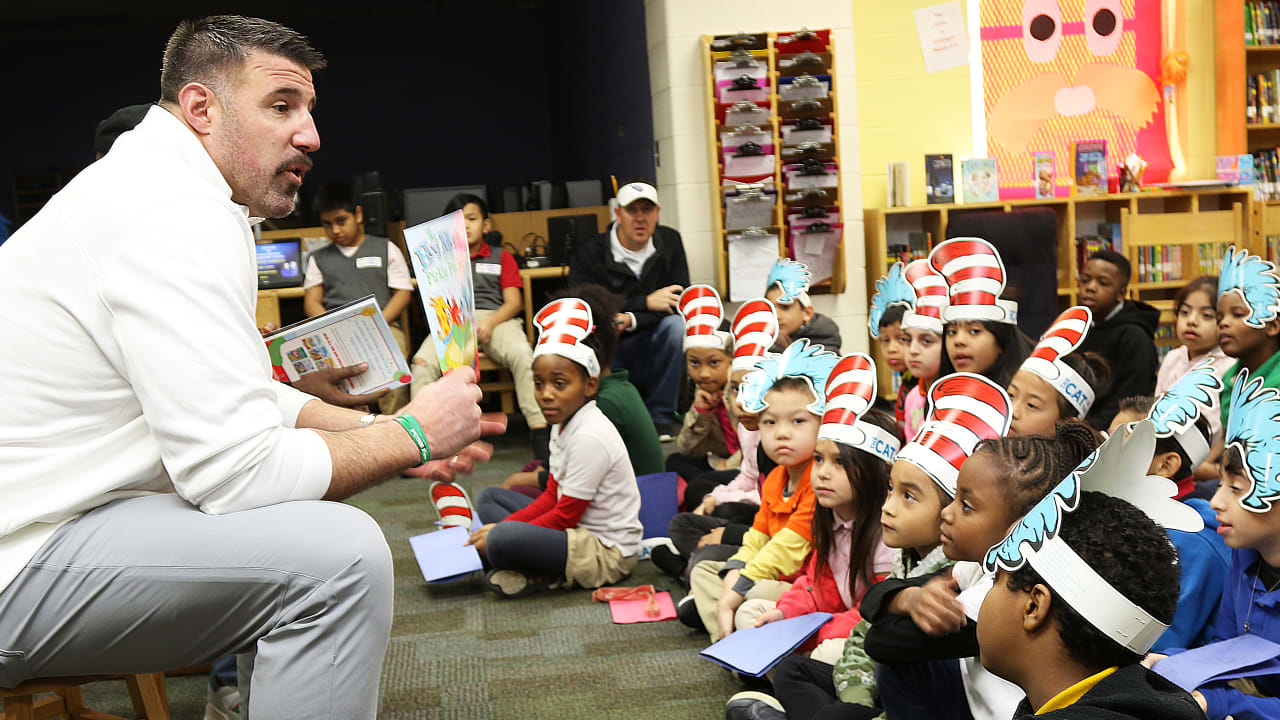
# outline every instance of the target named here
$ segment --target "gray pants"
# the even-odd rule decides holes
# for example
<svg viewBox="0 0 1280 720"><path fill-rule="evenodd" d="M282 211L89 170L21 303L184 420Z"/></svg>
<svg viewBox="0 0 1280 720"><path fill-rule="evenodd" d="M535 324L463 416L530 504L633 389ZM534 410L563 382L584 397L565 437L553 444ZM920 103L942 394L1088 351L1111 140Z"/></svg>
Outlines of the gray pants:
<svg viewBox="0 0 1280 720"><path fill-rule="evenodd" d="M0 596L0 687L12 687L30 678L155 672L202 663L230 653L239 654L242 717L275 720L294 718L375 719L378 687L392 616L392 562L387 544L375 522L356 508L331 502L292 502L226 515L206 515L172 494L117 501L96 509L59 529Z"/></svg>

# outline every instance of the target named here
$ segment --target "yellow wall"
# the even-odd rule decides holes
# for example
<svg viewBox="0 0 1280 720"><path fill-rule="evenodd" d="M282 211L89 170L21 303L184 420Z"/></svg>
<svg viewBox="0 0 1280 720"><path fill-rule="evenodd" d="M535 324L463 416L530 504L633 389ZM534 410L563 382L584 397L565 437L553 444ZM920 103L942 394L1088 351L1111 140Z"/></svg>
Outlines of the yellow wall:
<svg viewBox="0 0 1280 720"><path fill-rule="evenodd" d="M912 11L938 4L942 0L853 0L863 207L885 207L887 200L886 189L887 163L905 160L909 166L911 205L924 205L924 154L951 153L956 160L973 155L968 66L926 74ZM1180 34L1191 57L1185 89L1180 95L1181 130L1189 180L1213 176L1215 156L1213 38L1212 0L1166 0L1166 4L1185 3Z"/></svg>

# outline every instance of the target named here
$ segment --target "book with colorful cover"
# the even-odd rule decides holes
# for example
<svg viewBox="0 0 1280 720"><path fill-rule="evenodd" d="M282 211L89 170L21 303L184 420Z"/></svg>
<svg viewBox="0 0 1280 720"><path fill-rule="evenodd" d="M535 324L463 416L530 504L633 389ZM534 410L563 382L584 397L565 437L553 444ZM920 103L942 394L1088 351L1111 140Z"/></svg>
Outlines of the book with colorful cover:
<svg viewBox="0 0 1280 720"><path fill-rule="evenodd" d="M928 204L936 204L953 203L955 199L953 168L953 157L949 154L925 155L926 181L926 198Z"/></svg>
<svg viewBox="0 0 1280 720"><path fill-rule="evenodd" d="M359 375L341 380L340 387L350 394L359 395L409 384L411 377L408 364L372 294L317 316L281 329L264 338L272 367L273 377L280 382L294 382L306 374L327 368L347 367L362 362L368 363L368 369Z"/></svg>
<svg viewBox="0 0 1280 720"><path fill-rule="evenodd" d="M1054 198L1056 193L1055 156L1052 151L1044 151L1040 152L1033 152L1033 162L1035 195L1036 199L1049 199Z"/></svg>
<svg viewBox="0 0 1280 720"><path fill-rule="evenodd" d="M477 359L477 346L473 279L471 273L470 256L462 211L457 212L405 229L404 236L431 331L430 336L443 372L464 366L475 366Z"/></svg>
<svg viewBox="0 0 1280 720"><path fill-rule="evenodd" d="M1072 150L1074 170L1074 187L1076 196L1106 195L1108 189L1106 151L1106 140L1101 140L1072 143Z"/></svg>
<svg viewBox="0 0 1280 720"><path fill-rule="evenodd" d="M998 186L998 176L995 158L966 158L961 160L963 198L965 203L995 202L999 200Z"/></svg>

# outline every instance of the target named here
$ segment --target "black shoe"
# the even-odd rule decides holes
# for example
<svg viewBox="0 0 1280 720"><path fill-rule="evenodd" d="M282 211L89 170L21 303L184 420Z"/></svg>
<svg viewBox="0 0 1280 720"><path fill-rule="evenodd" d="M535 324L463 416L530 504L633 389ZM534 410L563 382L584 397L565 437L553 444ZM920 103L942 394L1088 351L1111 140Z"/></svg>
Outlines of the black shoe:
<svg viewBox="0 0 1280 720"><path fill-rule="evenodd" d="M686 595L679 602L676 609L678 620L685 625L693 629L706 631L706 629L699 614L692 593Z"/></svg>
<svg viewBox="0 0 1280 720"><path fill-rule="evenodd" d="M779 702L769 694L748 691L739 693L730 698L725 707L725 720L784 720L787 716Z"/></svg>
<svg viewBox="0 0 1280 720"><path fill-rule="evenodd" d="M534 429L530 431L531 443L535 459L541 460L545 463L549 462L549 445L551 429L549 425L542 428Z"/></svg>
<svg viewBox="0 0 1280 720"><path fill-rule="evenodd" d="M687 558L675 552L667 544L655 545L650 552L650 558L654 565L670 577L678 579L683 572L687 564Z"/></svg>
<svg viewBox="0 0 1280 720"><path fill-rule="evenodd" d="M678 435L681 429L681 425L677 423L672 422L668 423L659 423L655 424L660 443L672 442Z"/></svg>

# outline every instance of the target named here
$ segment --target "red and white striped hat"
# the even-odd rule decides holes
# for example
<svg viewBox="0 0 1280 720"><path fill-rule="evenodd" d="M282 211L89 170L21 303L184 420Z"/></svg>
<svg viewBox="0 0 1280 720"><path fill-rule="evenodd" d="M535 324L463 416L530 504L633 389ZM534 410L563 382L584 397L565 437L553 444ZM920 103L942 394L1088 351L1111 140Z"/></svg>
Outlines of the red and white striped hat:
<svg viewBox="0 0 1280 720"><path fill-rule="evenodd" d="M873 455L892 464L901 445L899 438L876 425L860 420L861 416L871 407L876 397L876 367L871 358L864 353L856 353L842 358L832 370L825 388L826 406L818 433L818 438L845 444Z"/></svg>
<svg viewBox="0 0 1280 720"><path fill-rule="evenodd" d="M776 310L772 302L763 297L746 301L739 308L734 317L731 327L734 339L734 350L731 371L753 369L777 339L779 328Z"/></svg>
<svg viewBox="0 0 1280 720"><path fill-rule="evenodd" d="M539 337L533 352L533 358L548 354L559 355L579 364L593 377L599 377L600 369L598 359L593 349L581 342L595 329L590 304L579 298L563 298L547 304L535 315L534 322L539 331Z"/></svg>
<svg viewBox="0 0 1280 720"><path fill-rule="evenodd" d="M1090 309L1084 306L1074 306L1063 312L1046 331L1020 368L1032 372L1044 379L1077 410L1079 418L1086 416L1096 398L1094 390L1080 375L1061 359L1079 346L1092 324L1092 315Z"/></svg>
<svg viewBox="0 0 1280 720"><path fill-rule="evenodd" d="M927 259L918 259L906 265L904 275L913 288L916 296L915 307L905 313L900 326L904 329L912 328L928 330L940 335L944 329L943 312L949 304L946 279L933 268Z"/></svg>
<svg viewBox="0 0 1280 720"><path fill-rule="evenodd" d="M911 462L927 474L951 497L955 496L958 473L962 465L980 441L1006 435L1011 417L1011 402L1005 390L983 376L969 373L954 373L935 381L928 391L929 405L925 420L915 437L902 448L896 459Z"/></svg>
<svg viewBox="0 0 1280 720"><path fill-rule="evenodd" d="M1017 303L999 298L1005 286L1006 273L998 250L984 239L973 237L964 237L948 240L934 247L930 254L930 262L935 270L944 276L948 285L949 305L943 314L944 321L990 321L1017 324Z"/></svg>
<svg viewBox="0 0 1280 720"><path fill-rule="evenodd" d="M724 314L722 302L715 288L704 284L690 285L681 294L678 300L678 308L685 322L685 336L682 348L686 351L692 348L713 348L727 351L732 338L729 333L718 330Z"/></svg>

